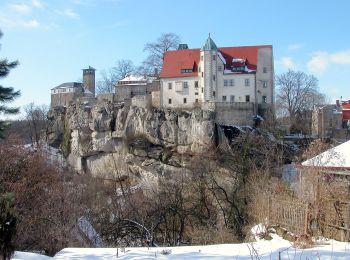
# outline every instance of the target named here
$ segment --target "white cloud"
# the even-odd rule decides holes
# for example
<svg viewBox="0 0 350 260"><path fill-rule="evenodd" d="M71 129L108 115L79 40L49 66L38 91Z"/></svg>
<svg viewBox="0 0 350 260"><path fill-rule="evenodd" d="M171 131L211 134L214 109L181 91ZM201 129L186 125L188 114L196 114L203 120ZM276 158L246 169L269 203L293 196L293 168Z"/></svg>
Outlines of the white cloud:
<svg viewBox="0 0 350 260"><path fill-rule="evenodd" d="M319 75L324 73L330 64L346 65L350 65L350 50L343 50L345 51L334 52L336 53L321 52L317 52L313 54L310 60L307 64L307 66L310 72L314 73Z"/></svg>
<svg viewBox="0 0 350 260"><path fill-rule="evenodd" d="M318 74L319 75L324 73L328 67L329 61L328 53L324 52L318 52L313 55L311 59L307 64L307 67L310 72L314 74Z"/></svg>
<svg viewBox="0 0 350 260"><path fill-rule="evenodd" d="M37 20L33 19L35 20L25 21L23 21L21 25L22 27L31 29L36 28L37 28L41 25L40 24Z"/></svg>
<svg viewBox="0 0 350 260"><path fill-rule="evenodd" d="M0 25L1 23L4 27L11 28L15 28L30 29L34 29L40 27L40 23L35 19L29 20L18 19L14 19L5 15L2 13L0 13Z"/></svg>
<svg viewBox="0 0 350 260"><path fill-rule="evenodd" d="M29 5L22 3L20 4L13 4L9 6L16 12L19 13L26 14L31 12L31 7Z"/></svg>
<svg viewBox="0 0 350 260"><path fill-rule="evenodd" d="M350 50L344 50L346 51L341 51L330 55L330 61L336 64L350 64Z"/></svg>
<svg viewBox="0 0 350 260"><path fill-rule="evenodd" d="M288 45L288 50L292 51L295 50L301 49L304 45L299 43L295 44L292 44Z"/></svg>
<svg viewBox="0 0 350 260"><path fill-rule="evenodd" d="M32 5L37 8L42 8L43 6L42 2L39 0L32 0Z"/></svg>
<svg viewBox="0 0 350 260"><path fill-rule="evenodd" d="M279 64L283 66L284 68L292 70L295 70L297 66L296 65L292 58L288 57L282 57L281 60L277 61L277 64Z"/></svg>
<svg viewBox="0 0 350 260"><path fill-rule="evenodd" d="M79 15L71 9L67 8L69 9L65 9L64 11L58 11L58 13L64 16L66 16L72 18L79 18Z"/></svg>

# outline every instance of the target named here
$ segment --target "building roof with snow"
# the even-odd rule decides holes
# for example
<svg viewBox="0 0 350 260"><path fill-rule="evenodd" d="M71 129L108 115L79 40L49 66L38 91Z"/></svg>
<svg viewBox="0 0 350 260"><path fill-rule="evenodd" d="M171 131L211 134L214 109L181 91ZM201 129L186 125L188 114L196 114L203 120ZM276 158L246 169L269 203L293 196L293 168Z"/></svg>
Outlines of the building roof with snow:
<svg viewBox="0 0 350 260"><path fill-rule="evenodd" d="M350 140L338 146L337 146L330 149L310 159L303 162L301 166L308 167L319 167L327 169L327 168L332 169L346 170L350 170Z"/></svg>
<svg viewBox="0 0 350 260"><path fill-rule="evenodd" d="M53 88L52 87L52 91L54 89L59 89L74 88L82 87L83 85L82 83L76 82L65 82L67 83L60 84L60 85Z"/></svg>
<svg viewBox="0 0 350 260"><path fill-rule="evenodd" d="M118 86L123 85L147 85L147 83L150 83L157 78L153 77L147 77L139 75L129 75L127 76L121 80L119 80L117 84Z"/></svg>
<svg viewBox="0 0 350 260"><path fill-rule="evenodd" d="M198 67L200 56L201 49L197 48L198 49L183 49L165 52L164 57L164 61L162 70L160 76L161 78L165 78L188 77L198 76ZM257 70L258 54L258 50L262 48L267 48L272 49L272 45L262 45L258 46L227 47L217 48L219 57L225 65L225 68L229 69L233 66L238 65L238 60L240 65L245 66L246 68L245 72L251 72ZM214 48L210 43L207 47ZM207 41L203 47L203 48L207 45ZM186 73L182 72L186 69Z"/></svg>

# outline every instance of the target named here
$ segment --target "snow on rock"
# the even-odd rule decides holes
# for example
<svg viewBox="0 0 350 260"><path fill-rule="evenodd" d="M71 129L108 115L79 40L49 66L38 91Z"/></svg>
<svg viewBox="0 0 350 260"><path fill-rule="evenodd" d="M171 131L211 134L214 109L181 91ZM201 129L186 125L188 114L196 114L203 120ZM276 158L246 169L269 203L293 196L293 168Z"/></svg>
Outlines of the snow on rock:
<svg viewBox="0 0 350 260"><path fill-rule="evenodd" d="M14 260L43 260L52 259L52 258L47 256L35 253L24 252L16 251L14 255L11 259Z"/></svg>
<svg viewBox="0 0 350 260"><path fill-rule="evenodd" d="M87 218L83 216L78 220L78 224L79 228L83 233L90 241L94 246L99 248L103 247L103 242L100 236L96 231Z"/></svg>

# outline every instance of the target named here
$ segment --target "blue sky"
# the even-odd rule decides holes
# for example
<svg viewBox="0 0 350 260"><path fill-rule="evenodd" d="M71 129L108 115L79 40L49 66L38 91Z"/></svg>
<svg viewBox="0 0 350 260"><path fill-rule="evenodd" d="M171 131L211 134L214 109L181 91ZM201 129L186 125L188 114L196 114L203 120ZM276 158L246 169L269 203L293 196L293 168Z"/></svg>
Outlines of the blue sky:
<svg viewBox="0 0 350 260"><path fill-rule="evenodd" d="M158 0L6 0L0 0L0 29L5 33L0 41L1 45L0 56L13 60L19 60L20 66L13 70L8 77L0 82L3 86L11 86L21 90L22 96L13 104L20 107L33 101L37 104L50 104L50 89L64 82L77 81L83 77L81 69L90 65L97 69L97 78L102 70L112 67L118 59L131 59L137 66L146 56L143 49L145 43L155 41L162 33L171 32L178 34L191 49L201 47L209 32L218 46L234 46L272 44L274 49L275 67L275 74L285 72L288 68L316 75L319 80L319 89L333 101L341 96L350 99L350 48L349 19L350 1L340 0L335 2L320 0L316 1L267 1L254 0L246 1L224 0L218 1Z"/></svg>

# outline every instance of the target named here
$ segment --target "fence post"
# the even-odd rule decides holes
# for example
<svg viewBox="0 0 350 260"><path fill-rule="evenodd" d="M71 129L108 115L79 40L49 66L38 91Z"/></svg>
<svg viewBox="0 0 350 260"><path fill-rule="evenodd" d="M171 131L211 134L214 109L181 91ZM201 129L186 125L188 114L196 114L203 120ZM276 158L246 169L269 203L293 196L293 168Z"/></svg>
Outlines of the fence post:
<svg viewBox="0 0 350 260"><path fill-rule="evenodd" d="M305 212L304 221L304 234L308 234L308 227L309 211L309 204L306 204Z"/></svg>
<svg viewBox="0 0 350 260"><path fill-rule="evenodd" d="M268 203L267 212L267 224L270 225L271 211L271 198L268 194L267 199L267 205Z"/></svg>

